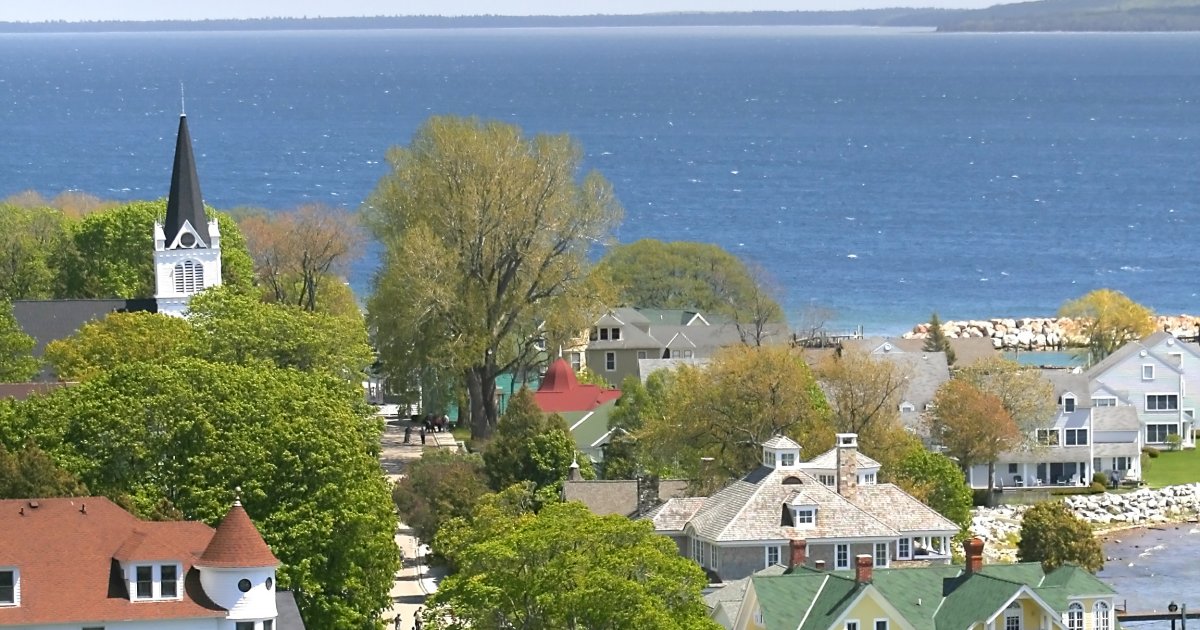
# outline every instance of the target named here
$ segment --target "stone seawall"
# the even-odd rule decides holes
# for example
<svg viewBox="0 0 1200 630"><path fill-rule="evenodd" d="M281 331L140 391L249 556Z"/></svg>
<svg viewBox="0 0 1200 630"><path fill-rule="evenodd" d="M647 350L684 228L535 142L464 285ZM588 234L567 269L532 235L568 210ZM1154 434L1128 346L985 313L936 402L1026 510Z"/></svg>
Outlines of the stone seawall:
<svg viewBox="0 0 1200 630"><path fill-rule="evenodd" d="M1125 527L1144 526L1193 519L1200 513L1200 483L1170 486L1159 489L1144 489L1122 494L1071 495L1063 498L1068 507L1080 518L1092 524L1099 534L1106 530ZM1012 562L1017 558L1015 546L1019 536L1022 515L1030 507L1023 504L990 508L975 508L972 513L971 534L985 540L985 553L991 561Z"/></svg>
<svg viewBox="0 0 1200 630"><path fill-rule="evenodd" d="M985 320L946 321L941 324L947 338L989 338L996 349L1049 350L1083 346L1087 344L1079 323L1068 317L1029 317L1025 318L1000 318ZM1200 316L1183 315L1155 317L1158 329L1167 331L1176 336L1194 336L1200 332ZM928 336L929 323L923 323L916 326L902 337L923 339Z"/></svg>

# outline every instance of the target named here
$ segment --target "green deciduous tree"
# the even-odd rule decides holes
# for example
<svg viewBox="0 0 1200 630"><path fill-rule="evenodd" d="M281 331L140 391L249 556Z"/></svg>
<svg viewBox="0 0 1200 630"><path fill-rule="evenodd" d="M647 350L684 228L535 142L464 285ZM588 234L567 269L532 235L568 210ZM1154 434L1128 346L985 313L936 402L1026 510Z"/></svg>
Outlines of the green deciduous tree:
<svg viewBox="0 0 1200 630"><path fill-rule="evenodd" d="M1120 292L1112 289L1097 289L1075 300L1066 302L1060 309L1060 316L1073 318L1081 327L1081 331L1086 338L1093 361L1099 361L1129 341L1136 340L1152 333L1155 328L1153 313L1150 309L1135 302Z"/></svg>
<svg viewBox="0 0 1200 630"><path fill-rule="evenodd" d="M432 630L498 630L517 627L532 630L601 628L622 629L715 629L720 627L709 619L700 593L706 579L698 566L680 555L671 539L655 534L647 522L636 522L620 516L595 516L579 503L549 505L535 515L527 513L505 519L497 510L488 513L491 521L504 520L499 526L494 522L484 526L489 536L478 539L456 555L457 572L444 580L426 605L425 625ZM464 520L458 525L470 527Z"/></svg>
<svg viewBox="0 0 1200 630"><path fill-rule="evenodd" d="M565 422L560 415L543 413L534 400L532 392L524 388L512 397L494 435L483 451L486 473L491 487L497 491L519 482L533 482L540 503L556 500L573 462L577 462L584 478L595 478L589 460L577 461L576 446Z"/></svg>
<svg viewBox="0 0 1200 630"><path fill-rule="evenodd" d="M282 564L278 572L279 585L294 590L307 623L320 628L362 628L374 624L391 601L388 594L398 562L393 539L395 516L386 481L379 471L378 452L382 428L364 401L359 384L322 372L308 373L261 364L241 366L185 357L159 364L131 363L97 374L80 384L11 405L9 414L0 409L0 441L11 449L32 439L93 492L123 501L143 517L173 513L215 525L228 509L236 486L242 486L242 501Z"/></svg>
<svg viewBox="0 0 1200 630"><path fill-rule="evenodd" d="M761 272L746 265L742 260L715 244L680 241L670 242L645 239L612 248L601 261L600 269L612 282L618 291L618 303L643 308L698 309L706 313L724 316L739 326L744 342L759 345L764 339L766 325L784 323L783 312L774 298Z"/></svg>
<svg viewBox="0 0 1200 630"><path fill-rule="evenodd" d="M589 325L605 301L588 269L588 251L605 242L622 213L608 183L596 172L577 180L582 152L569 137L541 135L529 138L511 124L438 116L424 124L407 147L392 148L387 155L391 168L368 200L364 212L368 226L384 247L383 264L377 276L368 310L385 370L398 382L411 378L420 365L433 363L445 366L464 376L473 438L487 437L495 429L498 413L493 394L498 374L529 364L540 338L568 338Z"/></svg>
<svg viewBox="0 0 1200 630"><path fill-rule="evenodd" d="M392 492L393 500L403 521L411 527L418 538L423 541L433 541L442 524L454 517L468 518L479 498L488 492L482 459L475 455L458 455L442 449L433 449L425 452L421 458L408 465L404 477L395 484Z"/></svg>
<svg viewBox="0 0 1200 630"><path fill-rule="evenodd" d="M931 452L923 448L910 450L903 459L884 471L887 479L964 529L970 524L972 503L972 492L962 472L954 462L944 455Z"/></svg>
<svg viewBox="0 0 1200 630"><path fill-rule="evenodd" d="M899 408L913 373L909 366L893 361L876 359L866 352L848 348L837 355L829 356L817 366L816 373L831 409L833 422L837 432L858 434L860 448L863 453L879 462L885 470L904 457L914 448L920 448L919 440L901 425Z"/></svg>
<svg viewBox="0 0 1200 630"><path fill-rule="evenodd" d="M32 351L35 346L35 340L23 331L14 317L11 303L0 298L0 382L23 382L32 380L39 371L39 362L32 356Z"/></svg>
<svg viewBox="0 0 1200 630"><path fill-rule="evenodd" d="M56 284L57 262L72 246L68 230L69 223L61 211L45 206L26 206L4 203L0 205L0 300L41 299L53 297L58 291Z"/></svg>
<svg viewBox="0 0 1200 630"><path fill-rule="evenodd" d="M1045 501L1034 506L1023 514L1017 551L1019 562L1040 562L1045 570L1049 571L1065 564L1074 564L1094 573L1103 568L1104 558L1101 548L1093 533L1090 524L1074 515L1066 505L1059 501Z"/></svg>
<svg viewBox="0 0 1200 630"><path fill-rule="evenodd" d="M946 455L955 458L965 471L978 464L988 464L988 490L993 488L995 462L1002 453L1012 450L1022 443L1023 436L1017 425L998 397L980 389L967 380L955 379L942 385L938 390L934 400L935 408L930 417L930 435L933 442L945 448Z"/></svg>
<svg viewBox="0 0 1200 630"><path fill-rule="evenodd" d="M44 357L60 380L82 380L100 372L110 370L122 365L141 362L157 363L181 356L196 348L192 326L187 320L162 314L143 312L111 313L103 319L86 323L70 337L53 341L46 346Z"/></svg>
<svg viewBox="0 0 1200 630"><path fill-rule="evenodd" d="M32 443L28 443L22 449L9 451L0 443L0 499L82 496L88 495L87 488L75 476L59 467L47 454Z"/></svg>
<svg viewBox="0 0 1200 630"><path fill-rule="evenodd" d="M931 316L925 341L922 348L926 352L941 352L945 353L948 365L953 365L955 361L955 355L952 347L942 328L940 320L935 311Z"/></svg>
<svg viewBox="0 0 1200 630"><path fill-rule="evenodd" d="M59 297L80 298L141 298L154 296L155 280L153 264L153 224L165 220L166 200L153 201L141 201L90 213L71 227L73 248L70 257L62 260L58 265L59 283L64 294ZM253 283L253 264L246 249L245 241L235 221L226 214L209 209L207 213L218 221L221 237L222 284L235 290L247 291Z"/></svg>
<svg viewBox="0 0 1200 630"><path fill-rule="evenodd" d="M664 415L643 418L644 426L635 433L647 456L665 468L676 467L688 478L694 480L697 491L711 490L730 477L739 477L760 465L762 444L777 434L787 435L802 445L805 453L817 454L833 446L834 429L824 396L805 362L789 348L781 346L733 346L719 351L710 364L701 368L681 367L673 375Z"/></svg>

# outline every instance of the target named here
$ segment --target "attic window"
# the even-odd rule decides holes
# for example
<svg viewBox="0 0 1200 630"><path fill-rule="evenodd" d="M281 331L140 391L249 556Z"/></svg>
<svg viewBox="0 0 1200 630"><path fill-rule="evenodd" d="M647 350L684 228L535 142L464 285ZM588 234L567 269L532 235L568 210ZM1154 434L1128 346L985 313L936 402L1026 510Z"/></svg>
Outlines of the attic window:
<svg viewBox="0 0 1200 630"><path fill-rule="evenodd" d="M1071 395L1065 395L1062 399L1063 408L1065 412L1070 413L1075 411L1076 402L1076 398Z"/></svg>
<svg viewBox="0 0 1200 630"><path fill-rule="evenodd" d="M793 521L796 527L800 528L807 527L812 527L815 523L815 514L816 508L810 506L793 508Z"/></svg>
<svg viewBox="0 0 1200 630"><path fill-rule="evenodd" d="M900 412L911 412L915 411L915 407L912 403L907 402L900 404Z"/></svg>
<svg viewBox="0 0 1200 630"><path fill-rule="evenodd" d="M1142 380L1154 380L1154 365L1150 364L1142 365Z"/></svg>
<svg viewBox="0 0 1200 630"><path fill-rule="evenodd" d="M782 484L785 485L801 485L803 481L799 478L794 476L790 476L783 479Z"/></svg>

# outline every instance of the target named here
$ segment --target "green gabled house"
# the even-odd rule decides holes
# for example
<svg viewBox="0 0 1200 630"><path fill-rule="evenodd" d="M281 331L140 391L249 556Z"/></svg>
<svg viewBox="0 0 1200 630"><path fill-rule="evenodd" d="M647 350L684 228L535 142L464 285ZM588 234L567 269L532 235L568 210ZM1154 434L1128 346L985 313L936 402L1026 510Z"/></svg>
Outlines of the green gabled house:
<svg viewBox="0 0 1200 630"><path fill-rule="evenodd" d="M978 539L965 542L966 564L892 569L874 569L870 555L857 556L854 571L826 571L796 566L783 575L753 575L741 601L722 601L713 608L712 616L726 628L741 630L1118 630L1113 589L1085 570L1068 565L1046 573L1038 562L983 566L983 542Z"/></svg>

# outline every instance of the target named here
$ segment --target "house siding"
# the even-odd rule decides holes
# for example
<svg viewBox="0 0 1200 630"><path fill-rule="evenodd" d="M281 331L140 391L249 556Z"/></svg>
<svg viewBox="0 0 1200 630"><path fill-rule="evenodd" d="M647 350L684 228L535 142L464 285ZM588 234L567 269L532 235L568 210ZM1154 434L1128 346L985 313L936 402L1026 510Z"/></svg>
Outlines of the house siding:
<svg viewBox="0 0 1200 630"><path fill-rule="evenodd" d="M1093 377L1094 382L1111 389L1127 399L1136 409L1142 425L1142 438L1148 444L1162 444L1161 439L1151 442L1146 430L1146 424L1173 424L1184 437L1185 444L1191 446L1194 442L1182 426L1183 410L1200 408L1200 381L1195 375L1200 374L1200 359L1193 348L1177 340L1165 338L1149 347L1150 351L1143 357L1140 352L1134 353ZM1146 394L1179 394L1179 409L1168 412L1146 411ZM1150 380L1143 379L1142 365L1154 365L1154 378ZM1180 354L1179 366L1168 365L1159 355L1170 361L1173 353ZM1176 371L1182 369L1182 374Z"/></svg>
<svg viewBox="0 0 1200 630"><path fill-rule="evenodd" d="M592 372L601 376L612 386L619 387L626 376L633 375L638 377L638 370L637 349L587 349L586 354L586 363ZM607 370L605 358L608 352L615 352L616 362L616 369L611 371ZM647 353L647 358L656 358L656 351L651 349L641 349Z"/></svg>
<svg viewBox="0 0 1200 630"><path fill-rule="evenodd" d="M766 545L761 546L722 547L720 553L720 566L716 571L723 581L728 581L744 578L765 568L766 550ZM786 566L789 556L788 546L784 543L780 548L780 563Z"/></svg>

